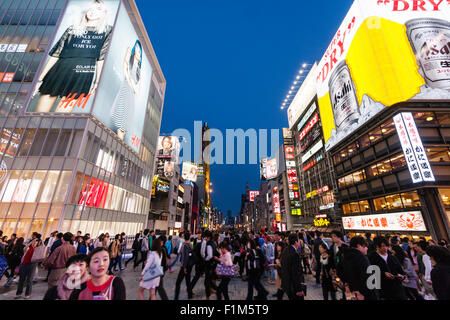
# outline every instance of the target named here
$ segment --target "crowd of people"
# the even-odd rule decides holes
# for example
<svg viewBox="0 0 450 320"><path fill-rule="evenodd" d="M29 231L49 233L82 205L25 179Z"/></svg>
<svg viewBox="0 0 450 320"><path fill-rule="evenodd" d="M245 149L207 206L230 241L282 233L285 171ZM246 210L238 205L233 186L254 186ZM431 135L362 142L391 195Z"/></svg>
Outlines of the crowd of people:
<svg viewBox="0 0 450 320"><path fill-rule="evenodd" d="M310 274L322 291L324 300L450 300L450 253L448 243L443 239L439 243L421 238L417 241L407 238L376 236L373 240L371 235L349 237L336 230L327 239L319 230L314 233L303 231L270 234L266 230L239 233L234 230L221 233L204 230L192 235L188 232L181 232L177 238L156 235L153 231L147 229L133 236L130 259L123 259L127 254L128 237L123 233L110 238L107 232L94 239L80 231L76 234L54 232L46 239L36 232L27 240L14 234L9 238L0 231L0 280L4 275L7 279L3 287L9 287L17 281L16 299L21 298L25 288L25 300L31 297L33 284L36 280L39 268L46 268L48 288L44 300L126 300L126 290L137 290L139 300L149 299L156 300L157 293L162 300L170 300L163 285L166 272L172 273L176 264L180 265L176 280L174 300L178 300L184 280L189 300L195 297L194 289L202 276L206 301L214 294L218 300L230 300L228 287L232 277L247 282L247 300L267 300L270 294L265 286L274 286L277 290L271 298L282 300L285 294L289 300L303 300L307 294L305 275ZM141 266L137 288L126 288L124 282L116 272L124 270L131 262L134 271Z"/></svg>

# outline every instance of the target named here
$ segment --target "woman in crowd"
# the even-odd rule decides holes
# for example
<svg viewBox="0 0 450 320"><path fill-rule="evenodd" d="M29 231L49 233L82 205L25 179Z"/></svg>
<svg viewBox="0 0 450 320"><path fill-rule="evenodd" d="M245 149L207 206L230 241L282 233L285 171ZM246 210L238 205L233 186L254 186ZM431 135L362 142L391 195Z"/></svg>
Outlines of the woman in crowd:
<svg viewBox="0 0 450 320"><path fill-rule="evenodd" d="M108 250L103 247L97 247L87 257L88 270L91 278L86 283L82 285L80 290L75 290L71 295L70 300L126 300L126 291L124 283L120 277L106 274L110 263L110 258Z"/></svg>
<svg viewBox="0 0 450 320"><path fill-rule="evenodd" d="M109 274L113 274L112 271L112 269L116 269L116 265L117 266L120 249L120 236L121 235L117 234L114 239L111 243L108 248L108 250L110 254L111 259L108 271Z"/></svg>
<svg viewBox="0 0 450 320"><path fill-rule="evenodd" d="M264 271L264 257L262 253L260 248L257 248L254 240L248 240L247 245L247 250L245 258L248 272L248 292L246 300L253 300L253 290L255 287L259 294L255 298L259 300L267 300L268 293L264 287L261 283L261 277Z"/></svg>
<svg viewBox="0 0 450 320"><path fill-rule="evenodd" d="M42 245L42 241L36 237L28 243L25 247L24 251L25 253L19 269L19 281L15 299L21 298L23 290L24 284L26 283L25 299L29 299L31 295L32 290L33 278L33 273L35 269L36 262L32 262L32 258L36 247Z"/></svg>
<svg viewBox="0 0 450 320"><path fill-rule="evenodd" d="M5 285L3 287L8 288L11 284L14 278L16 272L16 268L21 264L21 260L24 254L24 250L25 246L24 243L24 239L23 237L15 239L15 243L11 243L12 249L11 247L9 255L7 252L6 258L8 263L9 268L11 272Z"/></svg>
<svg viewBox="0 0 450 320"><path fill-rule="evenodd" d="M103 245L105 237L105 234L102 233L96 240L94 243L94 248L103 247L104 247Z"/></svg>
<svg viewBox="0 0 450 320"><path fill-rule="evenodd" d="M394 255L400 263L405 273L406 273L407 279L402 283L406 293L407 297L412 300L424 300L424 298L419 294L418 289L418 276L414 268L412 261L407 256L406 252L399 246L393 246L392 248Z"/></svg>
<svg viewBox="0 0 450 320"><path fill-rule="evenodd" d="M221 257L214 257L216 261L217 261L221 264L227 267L232 267L233 265L231 254L229 251L229 247L228 243L225 241L219 245L219 249L221 253ZM231 277L229 276L222 275L221 277L221 281L218 287L218 289L216 293L217 295L217 300L222 300L222 294L224 298L224 300L229 300L228 289L229 282L231 281Z"/></svg>
<svg viewBox="0 0 450 320"><path fill-rule="evenodd" d="M332 278L330 274L330 269L331 271L332 264L330 260L327 246L323 243L320 243L319 245L321 273L322 286L323 296L325 301L327 301L330 292L331 299L336 301L336 292L333 286L332 282Z"/></svg>
<svg viewBox="0 0 450 320"><path fill-rule="evenodd" d="M90 240L89 236L85 235L82 239L83 239L81 243L79 243L77 250L77 254L81 254L88 255L90 251L94 250L94 246L90 244L91 238Z"/></svg>
<svg viewBox="0 0 450 320"><path fill-rule="evenodd" d="M140 244L139 239L140 235L138 232L135 236L135 238L132 245L132 257L125 262L125 267L127 267L128 263L131 261L133 261L133 271L135 271L139 255L140 248Z"/></svg>
<svg viewBox="0 0 450 320"><path fill-rule="evenodd" d="M312 274L311 268L309 263L308 260L309 255L310 257L311 251L311 250L307 244L305 244L304 240L302 240L299 236L299 241L301 249L300 256L302 261L303 269L303 273L305 274L310 273L308 274Z"/></svg>
<svg viewBox="0 0 450 320"><path fill-rule="evenodd" d="M284 292L281 287L281 282L282 284L281 277L281 258L282 252L286 246L285 242L280 241L276 243L276 252L277 256L275 258L274 262L276 262L272 265L276 270L276 285L277 291L273 296L277 297L278 301L283 299Z"/></svg>
<svg viewBox="0 0 450 320"><path fill-rule="evenodd" d="M156 291L155 289L159 286L160 282L160 277L155 278L144 282L144 276L149 268L161 268L162 254L161 241L153 241L151 252L148 254L146 264L143 270L139 279L140 283L139 285L138 294L139 300L145 300L144 292L146 289L149 290L150 296L149 300L156 300Z"/></svg>
<svg viewBox="0 0 450 320"><path fill-rule="evenodd" d="M431 272L431 276L432 286L438 300L450 300L450 251L442 246L432 246L427 249L427 254L430 258L433 265L433 268Z"/></svg>
<svg viewBox="0 0 450 320"><path fill-rule="evenodd" d="M49 289L45 295L43 300L69 300L71 296L75 289L79 288L87 282L89 278L89 275L87 271L87 256L83 254L77 254L77 255L70 257L66 264L66 272L59 280L57 285Z"/></svg>

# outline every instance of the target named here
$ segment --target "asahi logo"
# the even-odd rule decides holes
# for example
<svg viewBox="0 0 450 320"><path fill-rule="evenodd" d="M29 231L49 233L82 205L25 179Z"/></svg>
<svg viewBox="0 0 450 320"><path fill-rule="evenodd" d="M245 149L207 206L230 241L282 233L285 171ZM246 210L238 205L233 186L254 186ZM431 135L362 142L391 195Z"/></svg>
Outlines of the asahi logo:
<svg viewBox="0 0 450 320"><path fill-rule="evenodd" d="M439 49L438 44L433 44L429 45L426 41L420 51L421 53L420 58L424 58L432 56L449 55L450 53L450 42L447 43L443 45L444 46L440 48Z"/></svg>
<svg viewBox="0 0 450 320"><path fill-rule="evenodd" d="M338 90L334 96L334 101L335 105L338 105L342 99L346 98L346 97L352 90L352 86L350 82L348 81L344 83L343 83L342 87L341 87L339 92Z"/></svg>

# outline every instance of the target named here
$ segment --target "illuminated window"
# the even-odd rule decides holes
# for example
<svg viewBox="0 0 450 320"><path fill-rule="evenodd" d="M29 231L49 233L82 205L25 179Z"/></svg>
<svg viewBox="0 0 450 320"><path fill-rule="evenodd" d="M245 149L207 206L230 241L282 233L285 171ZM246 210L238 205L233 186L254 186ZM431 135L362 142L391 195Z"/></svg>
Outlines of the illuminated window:
<svg viewBox="0 0 450 320"><path fill-rule="evenodd" d="M442 201L446 206L450 206L450 188L440 188L439 191Z"/></svg>
<svg viewBox="0 0 450 320"><path fill-rule="evenodd" d="M447 148L443 147L445 148L427 148L427 154L430 162L450 162L450 148Z"/></svg>
<svg viewBox="0 0 450 320"><path fill-rule="evenodd" d="M413 113L413 115L415 119L416 125L433 124L435 125L438 124L436 117L436 115L432 112L420 112L418 113Z"/></svg>
<svg viewBox="0 0 450 320"><path fill-rule="evenodd" d="M359 201L359 205L361 212L369 212L370 210L369 202L366 200L362 201Z"/></svg>
<svg viewBox="0 0 450 320"><path fill-rule="evenodd" d="M396 209L401 208L403 207L401 198L399 194L396 194L392 195L386 196L386 205L387 209Z"/></svg>
<svg viewBox="0 0 450 320"><path fill-rule="evenodd" d="M375 211L379 211L386 210L386 201L384 197L382 197L373 200L374 204Z"/></svg>
<svg viewBox="0 0 450 320"><path fill-rule="evenodd" d="M350 206L351 213L359 213L361 212L359 207L359 203L357 202L353 202L349 204Z"/></svg>
<svg viewBox="0 0 450 320"><path fill-rule="evenodd" d="M394 169L400 168L406 166L406 161L404 157L404 154L401 154L397 156L390 159L392 165L392 169L396 170Z"/></svg>
<svg viewBox="0 0 450 320"><path fill-rule="evenodd" d="M421 203L418 195L417 192L409 192L407 193L402 193L401 195L404 207L406 208L411 207L420 207L421 205Z"/></svg>

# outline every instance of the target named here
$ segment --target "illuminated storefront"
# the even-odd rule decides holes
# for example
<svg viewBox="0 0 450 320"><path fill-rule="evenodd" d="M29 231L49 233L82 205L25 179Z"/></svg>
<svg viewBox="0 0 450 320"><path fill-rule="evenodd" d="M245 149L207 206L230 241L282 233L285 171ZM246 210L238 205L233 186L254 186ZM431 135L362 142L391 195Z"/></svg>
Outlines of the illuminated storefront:
<svg viewBox="0 0 450 320"><path fill-rule="evenodd" d="M95 93L86 96L70 93L63 97L61 93L47 93L37 81L50 54L57 56L56 44L66 29L70 19L68 13L74 15L90 7L92 1L76 0L62 0L46 1L23 0L1 2L0 27L0 73L2 77L0 85L0 228L6 236L16 232L19 237L27 237L33 232L40 232L44 238L54 230L89 233L96 238L101 232L134 234L147 226L155 154L165 90L165 80L143 25L139 23L137 7L133 1L105 0L102 5L107 7L108 31L112 32L110 47L103 44L104 49L98 59L105 59L102 76ZM142 68L141 93L135 95L136 114L122 134L116 127L121 114L110 117L111 106L115 106L120 102L104 87L119 91L122 79L113 77L111 73L111 63L123 60L122 53L115 49L119 44L120 33L129 29L129 38L123 39L131 48L140 46L142 50L139 60ZM46 105L40 98L47 94L55 100L53 104ZM116 20L120 27L114 29Z"/></svg>

